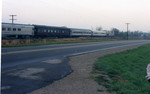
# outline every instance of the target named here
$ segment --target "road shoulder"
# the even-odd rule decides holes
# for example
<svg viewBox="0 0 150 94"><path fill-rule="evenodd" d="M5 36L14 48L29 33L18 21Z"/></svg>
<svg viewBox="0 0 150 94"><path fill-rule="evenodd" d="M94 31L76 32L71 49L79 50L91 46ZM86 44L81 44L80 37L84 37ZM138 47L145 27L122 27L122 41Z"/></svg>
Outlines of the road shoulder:
<svg viewBox="0 0 150 94"><path fill-rule="evenodd" d="M86 54L75 56L70 57L70 61L69 63L73 71L71 74L64 78L56 81L53 83L47 86L31 92L27 94L110 94L109 92L105 91L106 89L102 86L98 85L94 80L90 78L90 72L91 72L93 67L93 63L101 56L105 56L104 55L116 53L131 49L136 48L142 45L135 45L133 46L123 47L100 51L87 54ZM103 92L99 92L96 90L100 89L104 90Z"/></svg>

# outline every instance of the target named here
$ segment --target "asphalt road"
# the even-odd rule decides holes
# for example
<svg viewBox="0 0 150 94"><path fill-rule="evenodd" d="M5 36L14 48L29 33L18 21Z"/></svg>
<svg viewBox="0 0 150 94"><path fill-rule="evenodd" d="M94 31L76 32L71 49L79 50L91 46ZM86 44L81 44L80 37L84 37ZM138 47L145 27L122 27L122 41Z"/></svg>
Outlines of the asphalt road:
<svg viewBox="0 0 150 94"><path fill-rule="evenodd" d="M82 54L92 52L120 47L124 47L125 46L127 47L131 45L143 44L150 43L150 41L146 40L139 40L137 41L119 41L99 42L82 43L64 44L51 45L43 46L38 46L24 47L6 48L2 48L2 74L1 72L2 78L2 94L24 94L31 91L42 87L52 83L54 81L60 79L64 77L72 72L71 68L68 63L69 59L68 57L70 56Z"/></svg>

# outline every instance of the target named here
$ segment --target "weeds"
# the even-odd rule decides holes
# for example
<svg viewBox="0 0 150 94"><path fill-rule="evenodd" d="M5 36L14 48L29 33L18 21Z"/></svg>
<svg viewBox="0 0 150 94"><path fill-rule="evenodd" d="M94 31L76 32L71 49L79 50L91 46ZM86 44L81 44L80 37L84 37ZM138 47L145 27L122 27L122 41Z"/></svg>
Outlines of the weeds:
<svg viewBox="0 0 150 94"><path fill-rule="evenodd" d="M101 57L95 62L94 66L94 70L100 71L104 71L109 77L112 80L105 81L105 79L103 77L99 76L100 77L95 77L96 81L100 84L104 85L107 89L109 91L114 91L118 94L150 94L150 84L145 77L146 75L146 68L147 66L150 62L150 45L144 45L146 46L142 46L136 49L130 50L116 54L109 55L102 57Z"/></svg>
<svg viewBox="0 0 150 94"><path fill-rule="evenodd" d="M86 37L84 38L64 38L56 39L58 38L54 39L20 39L6 40L2 40L2 47L16 47L20 46L18 47L23 46L31 46L42 45L46 45L59 44L74 43L90 42L94 42L107 41L117 40L118 39L106 38L96 38Z"/></svg>

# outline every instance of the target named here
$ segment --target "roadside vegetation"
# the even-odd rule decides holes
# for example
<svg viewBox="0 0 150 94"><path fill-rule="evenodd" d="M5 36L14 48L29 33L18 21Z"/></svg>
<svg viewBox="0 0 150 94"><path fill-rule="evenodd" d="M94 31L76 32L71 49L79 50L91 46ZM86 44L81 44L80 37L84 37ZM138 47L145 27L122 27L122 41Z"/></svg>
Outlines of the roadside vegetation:
<svg viewBox="0 0 150 94"><path fill-rule="evenodd" d="M94 64L94 68L92 73L96 74L98 76L93 77L98 83L98 84L102 85L106 87L108 91L113 92L113 91L117 93L118 94L150 94L150 84L145 77L147 75L146 70L147 66L150 62L150 45L145 45L138 48L132 50L128 50L124 52L119 53L105 56L99 58ZM99 90L97 91L101 91L103 90Z"/></svg>
<svg viewBox="0 0 150 94"><path fill-rule="evenodd" d="M100 38L92 37L94 38L90 37L83 37L79 38L57 38L51 39L53 38L47 39L49 38L45 39L16 39L2 40L2 47L17 47L26 46L30 46L45 45L60 44L75 43L90 42L94 42L107 41L120 40L122 39L113 38L107 37L109 38L103 37L98 37Z"/></svg>

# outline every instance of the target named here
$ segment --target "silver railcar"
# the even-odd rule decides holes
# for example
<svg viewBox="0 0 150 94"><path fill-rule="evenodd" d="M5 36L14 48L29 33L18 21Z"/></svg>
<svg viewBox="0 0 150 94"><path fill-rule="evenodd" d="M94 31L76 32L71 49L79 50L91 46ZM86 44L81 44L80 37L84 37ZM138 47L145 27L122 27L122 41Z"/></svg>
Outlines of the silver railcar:
<svg viewBox="0 0 150 94"><path fill-rule="evenodd" d="M30 25L22 24L16 24L6 23L2 23L2 37L4 38L8 36L12 36L18 38L20 37L23 38L34 36L34 26Z"/></svg>
<svg viewBox="0 0 150 94"><path fill-rule="evenodd" d="M107 35L107 33L103 31L93 31L93 32L92 36L95 37L106 37Z"/></svg>
<svg viewBox="0 0 150 94"><path fill-rule="evenodd" d="M70 28L71 30L70 36L73 37L80 37L91 36L92 35L92 31L88 29L80 29L74 28Z"/></svg>

